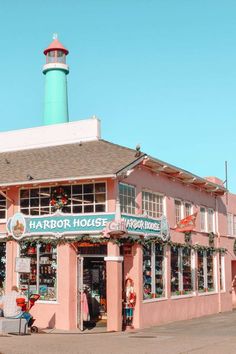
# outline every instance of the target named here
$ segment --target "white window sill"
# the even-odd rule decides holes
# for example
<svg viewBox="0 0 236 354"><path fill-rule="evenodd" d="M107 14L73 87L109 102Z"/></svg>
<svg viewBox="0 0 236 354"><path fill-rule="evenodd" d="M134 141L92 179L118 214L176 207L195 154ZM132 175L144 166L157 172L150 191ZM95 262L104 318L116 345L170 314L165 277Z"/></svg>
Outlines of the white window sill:
<svg viewBox="0 0 236 354"><path fill-rule="evenodd" d="M174 295L169 298L173 300L179 299L190 298L196 296L196 292L195 294L194 292L189 294L183 295Z"/></svg>
<svg viewBox="0 0 236 354"><path fill-rule="evenodd" d="M142 301L143 304L157 302L169 300L168 299L167 297L161 297L159 298L147 299Z"/></svg>
<svg viewBox="0 0 236 354"><path fill-rule="evenodd" d="M38 299L37 304L47 304L58 305L59 304L58 301L54 300L50 301L46 300L39 300Z"/></svg>
<svg viewBox="0 0 236 354"><path fill-rule="evenodd" d="M7 221L7 219L0 219L0 224L5 224Z"/></svg>
<svg viewBox="0 0 236 354"><path fill-rule="evenodd" d="M199 297L200 296L204 296L215 295L218 293L215 291L211 291L213 292L202 292L204 293L198 292Z"/></svg>

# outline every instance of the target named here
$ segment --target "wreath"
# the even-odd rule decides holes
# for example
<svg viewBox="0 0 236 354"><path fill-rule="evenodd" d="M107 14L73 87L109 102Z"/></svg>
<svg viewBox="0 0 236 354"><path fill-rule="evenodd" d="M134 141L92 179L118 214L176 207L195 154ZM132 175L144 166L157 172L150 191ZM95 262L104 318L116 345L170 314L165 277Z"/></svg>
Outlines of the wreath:
<svg viewBox="0 0 236 354"><path fill-rule="evenodd" d="M68 204L68 197L66 193L65 193L63 188L61 187L55 188L52 192L50 203L50 205L54 207L56 210L61 209Z"/></svg>

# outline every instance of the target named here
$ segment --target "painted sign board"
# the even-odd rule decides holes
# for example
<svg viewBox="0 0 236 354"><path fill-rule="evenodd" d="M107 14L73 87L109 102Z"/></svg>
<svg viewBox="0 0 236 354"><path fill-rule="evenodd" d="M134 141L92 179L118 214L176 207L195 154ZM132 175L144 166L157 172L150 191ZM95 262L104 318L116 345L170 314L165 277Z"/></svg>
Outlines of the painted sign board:
<svg viewBox="0 0 236 354"><path fill-rule="evenodd" d="M58 212L54 214L39 216L25 216L20 213L16 213L13 217L8 220L7 225L8 233L18 240L28 236L47 235L51 235L56 237L60 237L64 235L92 234L109 236L109 229L112 232L117 231L121 228L121 234L127 233L133 235L137 235L159 237L164 240L168 239L170 234L167 220L165 216L157 219L148 217L141 215L137 215L121 214L121 220L116 222L114 213L105 213L99 214L95 213L83 214L65 214Z"/></svg>
<svg viewBox="0 0 236 354"><path fill-rule="evenodd" d="M31 260L30 258L16 257L15 260L15 271L19 273L30 273L31 269L30 268L30 264Z"/></svg>

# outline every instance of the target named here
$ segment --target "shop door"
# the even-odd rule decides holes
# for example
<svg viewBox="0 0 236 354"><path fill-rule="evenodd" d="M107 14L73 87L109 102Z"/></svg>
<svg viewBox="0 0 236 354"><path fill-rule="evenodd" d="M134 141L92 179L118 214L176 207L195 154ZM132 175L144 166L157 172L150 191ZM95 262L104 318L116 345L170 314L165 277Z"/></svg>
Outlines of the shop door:
<svg viewBox="0 0 236 354"><path fill-rule="evenodd" d="M83 257L79 257L78 259L77 270L77 325L80 330L83 331L84 327L83 329L83 265L84 259Z"/></svg>

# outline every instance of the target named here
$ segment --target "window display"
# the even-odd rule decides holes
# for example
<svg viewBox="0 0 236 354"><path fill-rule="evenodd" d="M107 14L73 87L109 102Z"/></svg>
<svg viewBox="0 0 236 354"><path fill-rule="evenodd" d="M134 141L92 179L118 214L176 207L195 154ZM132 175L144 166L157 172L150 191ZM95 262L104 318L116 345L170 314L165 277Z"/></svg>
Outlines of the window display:
<svg viewBox="0 0 236 354"><path fill-rule="evenodd" d="M177 247L173 246L175 247L171 247L171 293L173 296L178 295L186 295L192 293L194 289L194 268L192 265L191 253L191 249L187 248Z"/></svg>
<svg viewBox="0 0 236 354"><path fill-rule="evenodd" d="M0 245L0 297L3 294L5 286L6 268L6 244L5 242L1 242Z"/></svg>
<svg viewBox="0 0 236 354"><path fill-rule="evenodd" d="M45 300L52 301L56 300L56 286L57 264L57 251L56 247L48 243L33 244L29 245L27 243L22 245L20 253L21 257L29 257L31 260L31 271L30 275L26 274L20 274L20 285L21 289L28 293L28 278L29 280L29 294L38 293L41 295L40 300Z"/></svg>
<svg viewBox="0 0 236 354"><path fill-rule="evenodd" d="M204 274L204 252L203 250L199 250L198 253L198 291L200 292L204 292L205 287Z"/></svg>
<svg viewBox="0 0 236 354"><path fill-rule="evenodd" d="M178 253L179 255L178 248L176 247L171 247L171 294L174 295L178 295L180 294L179 279L179 260Z"/></svg>
<svg viewBox="0 0 236 354"><path fill-rule="evenodd" d="M143 246L143 299L145 300L153 298L159 298L165 296L165 262L164 245L157 243L155 244L153 243L149 245Z"/></svg>
<svg viewBox="0 0 236 354"><path fill-rule="evenodd" d="M207 259L207 287L208 291L213 291L215 290L214 279L214 272L213 267L214 269L213 260L213 256L208 249L206 253Z"/></svg>
<svg viewBox="0 0 236 354"><path fill-rule="evenodd" d="M214 262L213 255L210 250L199 250L198 253L198 291L201 292L210 292L215 291L215 285L214 266Z"/></svg>
<svg viewBox="0 0 236 354"><path fill-rule="evenodd" d="M143 300L152 298L152 249L151 245L147 245L143 247Z"/></svg>
<svg viewBox="0 0 236 354"><path fill-rule="evenodd" d="M191 249L185 248L183 248L182 251L182 265L183 283L183 294L191 293L193 290L193 277L191 267Z"/></svg>
<svg viewBox="0 0 236 354"><path fill-rule="evenodd" d="M164 253L164 249L163 245L157 243L156 245L155 243L155 291L156 297L164 297L165 295L165 282L164 284L165 276L165 267L164 260L165 262Z"/></svg>

